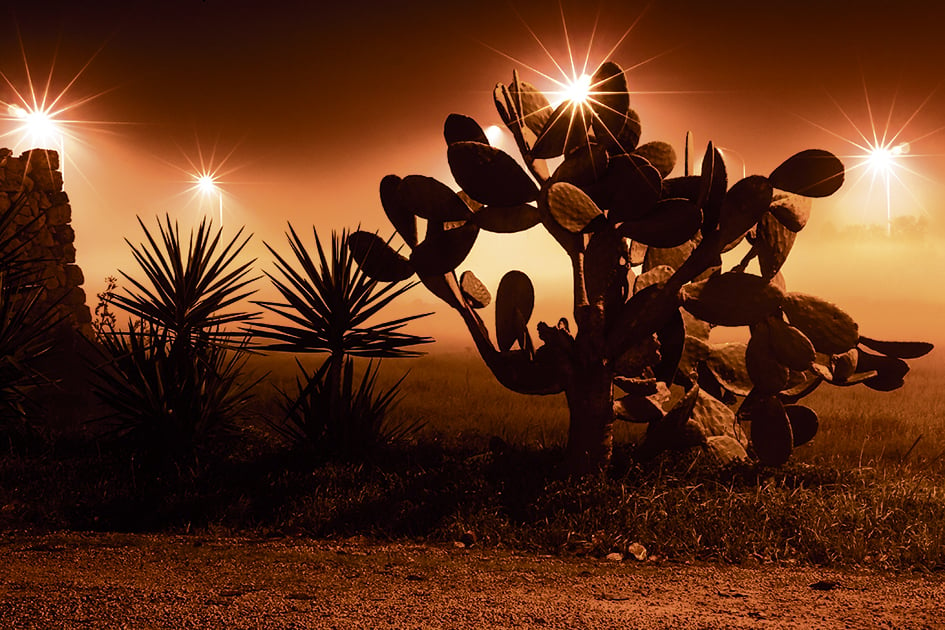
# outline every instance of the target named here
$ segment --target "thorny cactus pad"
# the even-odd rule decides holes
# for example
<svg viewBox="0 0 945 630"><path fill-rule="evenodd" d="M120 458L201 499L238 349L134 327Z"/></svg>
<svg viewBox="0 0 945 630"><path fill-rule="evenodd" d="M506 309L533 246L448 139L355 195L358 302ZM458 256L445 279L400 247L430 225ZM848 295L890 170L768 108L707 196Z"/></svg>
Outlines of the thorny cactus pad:
<svg viewBox="0 0 945 630"><path fill-rule="evenodd" d="M820 149L801 150L765 176L752 175L731 183L721 152L709 142L696 176L688 137L683 176L670 177L677 164L677 152L664 141L641 142L642 125L630 104L625 74L617 64L608 61L595 72L589 99L552 106L543 94L513 73L512 83L496 85L494 98L498 113L514 138L525 167L501 149L491 146L481 127L470 117L451 113L444 126L448 162L460 193L433 178L417 175L384 177L379 190L384 210L411 253L404 258L383 241L365 233L352 234L351 251L366 272L386 281L404 279L416 273L425 286L459 313L486 364L503 385L523 394L566 394L570 412L567 464L574 475L600 471L610 460L614 420L647 423L647 432L638 452L643 458L667 449L702 447L724 461L754 456L769 466L786 463L793 448L815 437L818 415L797 402L823 382L841 386L861 384L884 392L901 386L910 360L931 351L930 343L880 341L860 336L856 322L839 307L814 296L788 290L780 271L811 212L811 198L830 196L843 184L844 168L838 157ZM531 280L521 271L508 271L493 294L471 271L457 272L482 230L508 234L540 225L551 234L572 261L573 319L529 325L535 298ZM713 326L749 327L748 344L709 342ZM496 343L476 311L495 302ZM737 265L723 270L722 254L740 247L745 251ZM747 436L739 422L751 423Z"/></svg>

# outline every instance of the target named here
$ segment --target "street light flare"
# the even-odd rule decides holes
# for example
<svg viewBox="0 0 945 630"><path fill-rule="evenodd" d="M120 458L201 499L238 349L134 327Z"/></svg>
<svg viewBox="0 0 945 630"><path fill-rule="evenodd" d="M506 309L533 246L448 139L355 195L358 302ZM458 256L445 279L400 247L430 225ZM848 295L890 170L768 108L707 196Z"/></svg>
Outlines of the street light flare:
<svg viewBox="0 0 945 630"><path fill-rule="evenodd" d="M565 85L563 93L566 99L575 104L582 104L588 100L591 94L592 86L592 76L584 73L575 78Z"/></svg>
<svg viewBox="0 0 945 630"><path fill-rule="evenodd" d="M29 139L30 143L35 147L61 145L64 133L55 117L55 113L40 106L30 107L25 107L15 104L8 104L7 109L9 118L20 122L16 130Z"/></svg>
<svg viewBox="0 0 945 630"><path fill-rule="evenodd" d="M216 191L217 187L215 179L213 175L207 173L196 175L196 183L198 188L202 193L209 194Z"/></svg>
<svg viewBox="0 0 945 630"><path fill-rule="evenodd" d="M896 145L879 145L871 147L866 157L866 160L870 168L881 173L888 173L896 167L896 159L908 153L910 147L908 143L904 142Z"/></svg>

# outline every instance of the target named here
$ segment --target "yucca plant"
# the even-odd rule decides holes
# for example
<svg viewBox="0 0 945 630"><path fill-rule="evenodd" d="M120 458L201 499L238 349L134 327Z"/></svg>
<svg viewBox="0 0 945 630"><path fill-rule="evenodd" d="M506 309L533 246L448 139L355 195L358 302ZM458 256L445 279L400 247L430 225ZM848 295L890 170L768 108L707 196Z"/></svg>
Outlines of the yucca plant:
<svg viewBox="0 0 945 630"><path fill-rule="evenodd" d="M160 242L154 238L142 221L138 219L148 242L136 246L126 239L145 277L142 282L120 271L122 275L135 289L113 295L112 301L131 315L166 330L172 342L188 346L210 341L221 342L236 334L226 326L238 326L258 317L258 313L224 311L255 293L247 288L257 277L248 276L256 259L240 264L236 262L252 235L242 238L242 229L226 244L221 243L222 227L212 233L211 222L204 218L199 225L195 235L192 231L185 253L176 222L173 226L168 215L162 225L159 221Z"/></svg>
<svg viewBox="0 0 945 630"><path fill-rule="evenodd" d="M9 207L0 212L0 269L3 273L8 287L25 287L32 284L36 279L36 268L39 261L26 255L33 226L40 219L41 213L29 218L23 222L16 221L23 213L29 197L22 193L15 196L11 201Z"/></svg>
<svg viewBox="0 0 945 630"><path fill-rule="evenodd" d="M104 360L92 368L98 378L93 391L112 411L105 416L115 434L128 438L135 447L176 457L188 455L242 411L255 383L246 384L243 374L250 337L245 332L228 328L244 326L257 317L259 313L223 311L251 295L251 262L236 262L251 237L242 238L242 230L223 245L220 228L213 232L209 221L203 219L184 249L177 226L167 218L159 224L160 238L156 240L139 219L148 244L129 245L145 276L142 281L120 271L133 288L109 297L111 302L131 315L127 330L118 330L106 323L99 337Z"/></svg>
<svg viewBox="0 0 945 630"><path fill-rule="evenodd" d="M0 272L0 426L8 439L27 433L32 433L33 429L27 421L28 409L32 401L31 394L37 385L50 382L35 365L53 346L53 330L61 321L55 310L56 303L48 304L41 303L42 287L9 280L4 272Z"/></svg>
<svg viewBox="0 0 945 630"><path fill-rule="evenodd" d="M330 250L327 254L314 228L316 256L312 256L290 223L287 237L298 268L266 244L276 261L277 275L266 273L285 302L259 301L259 305L287 320L285 324L260 324L256 332L261 337L271 339L267 349L299 353L327 353L328 357L320 369L310 374L303 369L296 405L289 406L286 422L290 425L297 422L292 417L305 405L318 399L319 405L311 405L322 419L324 430L304 432L309 438L331 440L339 434L335 429L345 423L365 429L362 439L366 449L384 435L382 416L369 423L361 423L345 392L353 388L349 357L386 358L420 356L412 347L432 342L432 338L403 332L405 325L428 314L417 314L380 322L370 322L395 299L413 287L417 283L387 282L366 276L350 254L351 235L346 231L332 233ZM369 366L358 391L369 397L373 396L373 382L377 367ZM375 402L395 396L399 383L376 398ZM382 415L389 405L375 405ZM323 448L341 448L342 444L328 445ZM309 413L308 425L316 418Z"/></svg>
<svg viewBox="0 0 945 630"><path fill-rule="evenodd" d="M251 398L251 389L256 383L243 378L243 370L248 355L245 351L249 338L244 336L236 345L206 344L191 356L183 357L168 330L149 322L129 322L127 330L119 332L107 324L100 338L107 360L95 369L99 377L93 387L94 392L112 411L100 420L108 423L111 434L129 441L136 450L144 449L152 455L186 456L207 439L226 429L230 420L242 412Z"/></svg>
<svg viewBox="0 0 945 630"><path fill-rule="evenodd" d="M56 312L57 302L46 302L44 287L37 282L40 261L28 256L29 236L40 215L22 219L28 198L25 194L18 194L11 199L8 207L0 212L0 431L11 441L37 432L27 419L35 387L51 381L37 366L53 346L53 331L62 319Z"/></svg>
<svg viewBox="0 0 945 630"><path fill-rule="evenodd" d="M310 373L297 361L301 375L296 377L294 392L277 388L282 400L282 407L285 413L284 422L269 422L272 429L290 444L315 450L318 455L338 455L345 457L369 451L381 445L403 440L421 428L423 423L417 420L392 423L387 416L400 401L399 388L406 374L388 388L377 392L378 363L369 362L359 384L355 386L354 361L348 357L344 362L340 395L335 403L342 411L338 414L331 414L332 397L327 380L329 361L325 360L318 369Z"/></svg>

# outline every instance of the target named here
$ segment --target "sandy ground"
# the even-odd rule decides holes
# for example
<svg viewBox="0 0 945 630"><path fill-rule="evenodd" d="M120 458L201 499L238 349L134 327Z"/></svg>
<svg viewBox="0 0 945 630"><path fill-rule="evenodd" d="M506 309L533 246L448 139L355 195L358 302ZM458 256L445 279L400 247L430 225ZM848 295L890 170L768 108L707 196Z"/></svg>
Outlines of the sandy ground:
<svg viewBox="0 0 945 630"><path fill-rule="evenodd" d="M402 544L387 545L362 541L329 542L292 539L257 540L106 534L0 535L0 628L685 628L945 628L945 575L903 575L762 565L746 567L544 557L498 550Z"/></svg>

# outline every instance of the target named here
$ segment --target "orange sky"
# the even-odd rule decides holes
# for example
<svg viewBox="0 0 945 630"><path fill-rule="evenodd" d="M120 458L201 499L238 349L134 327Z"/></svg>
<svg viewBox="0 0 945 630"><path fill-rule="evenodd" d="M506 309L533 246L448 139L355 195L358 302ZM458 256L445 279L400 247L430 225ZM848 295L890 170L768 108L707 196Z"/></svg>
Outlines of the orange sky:
<svg viewBox="0 0 945 630"><path fill-rule="evenodd" d="M568 64L561 13L579 60L590 47L592 65L615 46L611 57L628 70L633 104L643 118L644 140L665 139L681 150L687 129L701 151L708 139L727 150L730 173L767 174L785 158L804 148L824 148L844 157L848 182L835 197L815 202L813 216L785 269L790 289L816 293L849 309L867 335L938 340L944 296L945 92L941 87L945 8L924 2L875 3L871 2L653 2L601 2L599 10L582 13L577 2L551 2L371 3L354 1L326 10L318 3L179 0L174 2L75 3L62 7L37 1L3 17L0 70L23 94L26 88L18 31L36 83L43 85L52 67L51 90L58 94L91 58L62 102L97 96L64 116L95 123L72 126L77 136L66 140L66 188L72 200L79 259L92 305L106 275L134 269L124 238L140 239L135 217L171 213L186 228L218 207L189 193L189 161L229 156L222 168L226 230L246 225L266 268L262 239L283 250L286 221L305 231L363 227L390 233L377 196L378 181L387 173L433 175L451 184L441 132L445 116L455 111L476 117L483 126L498 123L490 93L496 81L510 81L513 66L543 90L554 87L541 73L558 74L529 27L560 63ZM568 267L558 247L537 228L524 235L482 238L466 263L494 290L505 270L522 268L534 278L538 298L536 317L554 319L568 312ZM861 176L859 149L842 138L863 142L856 129L871 137L870 113L880 136L888 128L911 146L890 192L892 215L919 219L925 233L885 237L885 191ZM459 318L418 288L403 306L441 311L426 324L439 338L453 338ZM11 87L2 85L0 100L15 101ZM2 144L27 149L13 133Z"/></svg>

